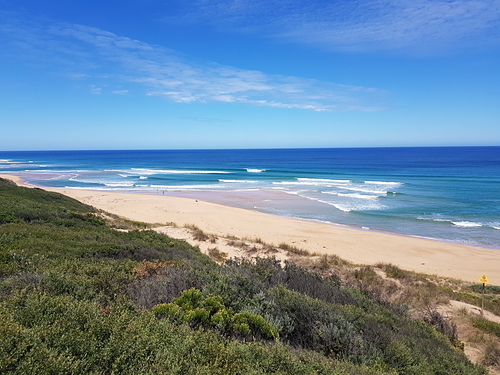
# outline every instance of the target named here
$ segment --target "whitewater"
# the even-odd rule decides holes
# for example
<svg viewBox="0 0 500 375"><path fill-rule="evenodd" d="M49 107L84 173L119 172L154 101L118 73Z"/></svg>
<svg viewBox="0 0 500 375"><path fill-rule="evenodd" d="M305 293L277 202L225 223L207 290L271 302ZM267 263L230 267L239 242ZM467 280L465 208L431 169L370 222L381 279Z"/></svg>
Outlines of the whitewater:
<svg viewBox="0 0 500 375"><path fill-rule="evenodd" d="M486 247L500 248L500 147L429 147L419 148L298 149L217 150L45 151L0 152L0 173L19 175L27 182L37 186L169 195L190 197L287 217L318 221L368 230L374 230Z"/></svg>

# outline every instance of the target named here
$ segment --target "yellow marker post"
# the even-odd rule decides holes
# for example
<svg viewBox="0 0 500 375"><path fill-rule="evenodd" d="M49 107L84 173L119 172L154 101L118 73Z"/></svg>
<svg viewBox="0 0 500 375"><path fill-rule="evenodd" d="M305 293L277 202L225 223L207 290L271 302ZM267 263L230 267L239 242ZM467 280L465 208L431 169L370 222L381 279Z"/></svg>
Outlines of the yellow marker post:
<svg viewBox="0 0 500 375"><path fill-rule="evenodd" d="M486 275L487 274L483 274L477 281L478 283L482 283L483 284L482 293L482 302L481 315L483 315L484 305L484 298L485 288L485 284L490 284Z"/></svg>

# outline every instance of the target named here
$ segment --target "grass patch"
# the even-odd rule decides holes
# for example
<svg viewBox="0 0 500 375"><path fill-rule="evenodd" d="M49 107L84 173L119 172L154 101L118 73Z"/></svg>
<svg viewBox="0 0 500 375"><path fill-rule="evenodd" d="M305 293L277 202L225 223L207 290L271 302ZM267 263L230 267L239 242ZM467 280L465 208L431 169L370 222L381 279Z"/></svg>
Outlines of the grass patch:
<svg viewBox="0 0 500 375"><path fill-rule="evenodd" d="M252 238L244 237L240 240L244 241L254 243L261 245L265 245L265 242L259 237ZM238 238L237 238L233 236L229 237L226 238L230 239L238 240Z"/></svg>
<svg viewBox="0 0 500 375"><path fill-rule="evenodd" d="M405 270L402 269L394 265L390 264L382 264L380 263L376 265L376 266L381 269L386 273L388 277L400 280L414 280L418 278L417 274L413 272Z"/></svg>
<svg viewBox="0 0 500 375"><path fill-rule="evenodd" d="M500 338L500 324L498 323L486 320L478 320L473 322L473 326L481 330L486 333L495 335Z"/></svg>
<svg viewBox="0 0 500 375"><path fill-rule="evenodd" d="M249 245L244 241L236 239L231 239L226 242L227 246L228 246L245 250L249 248Z"/></svg>
<svg viewBox="0 0 500 375"><path fill-rule="evenodd" d="M96 210L96 215L100 218L109 226L116 229L123 230L139 230L148 229L160 226L160 224L154 224L137 221L130 220L114 214L106 212L102 210Z"/></svg>
<svg viewBox="0 0 500 375"><path fill-rule="evenodd" d="M208 250L208 254L210 257L212 259L218 262L222 262L226 260L228 255L226 252L223 252L218 249L219 248L213 247L215 248L209 248Z"/></svg>
<svg viewBox="0 0 500 375"><path fill-rule="evenodd" d="M193 237L194 240L202 242L208 241L211 243L216 243L217 239L216 235L211 235L207 234L197 226L192 224L190 224L185 226L185 228L189 229L192 233Z"/></svg>
<svg viewBox="0 0 500 375"><path fill-rule="evenodd" d="M279 249L284 250L286 251L288 255L307 256L311 256L311 254L309 251L284 243L280 243L278 246Z"/></svg>

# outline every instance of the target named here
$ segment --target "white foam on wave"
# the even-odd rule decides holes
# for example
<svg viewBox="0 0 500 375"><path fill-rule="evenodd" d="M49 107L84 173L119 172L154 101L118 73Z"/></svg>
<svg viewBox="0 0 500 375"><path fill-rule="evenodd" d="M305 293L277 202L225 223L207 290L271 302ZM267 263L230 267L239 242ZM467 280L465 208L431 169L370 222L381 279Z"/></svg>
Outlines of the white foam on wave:
<svg viewBox="0 0 500 375"><path fill-rule="evenodd" d="M272 188L274 189L282 191L284 193L291 195L299 195L299 192L298 191L294 191L286 190L282 188Z"/></svg>
<svg viewBox="0 0 500 375"><path fill-rule="evenodd" d="M287 194L297 195L303 198L325 204L332 206L344 212L358 211L375 210L383 209L385 207L378 202L374 202L371 198L368 203L366 199L360 199L352 200L354 199L347 200L343 199L341 202L337 201L332 201L309 196L301 192L291 192L291 191ZM347 197L340 197L345 198Z"/></svg>
<svg viewBox="0 0 500 375"><path fill-rule="evenodd" d="M144 176L139 176L139 179L142 180L148 179L148 177Z"/></svg>
<svg viewBox="0 0 500 375"><path fill-rule="evenodd" d="M58 180L68 179L64 176L59 175L49 178L45 179L51 181Z"/></svg>
<svg viewBox="0 0 500 375"><path fill-rule="evenodd" d="M276 181L271 183L274 185L279 185L300 186L304 186L325 187L342 187L348 183L345 183L333 180L308 179L301 179L298 181Z"/></svg>
<svg viewBox="0 0 500 375"><path fill-rule="evenodd" d="M476 222L464 220L459 220L440 217L440 215L434 215L430 216L418 216L417 219L422 220L446 223L465 228L471 228L488 227L496 230L500 230L500 222Z"/></svg>
<svg viewBox="0 0 500 375"><path fill-rule="evenodd" d="M395 187L401 184L398 182L386 182L378 181L356 182L349 180L320 179L312 178L297 178L297 181L277 181L272 183L273 185L296 186L311 186L321 188L334 188L341 191L344 190L353 191L359 193L372 194L380 196L389 194L387 190L382 189L382 187ZM364 199L374 199L367 196L361 196L364 194L360 194L357 198ZM325 193L331 193L337 196L337 192L322 192ZM373 184L373 188L369 186Z"/></svg>
<svg viewBox="0 0 500 375"><path fill-rule="evenodd" d="M435 218L431 217L419 216L417 218L418 220L422 220L429 221L427 220L438 222L450 222L451 224L451 220L445 219Z"/></svg>
<svg viewBox="0 0 500 375"><path fill-rule="evenodd" d="M377 200L378 200L378 196L374 195L367 195L355 193L338 193L337 195L341 197L355 198L358 199Z"/></svg>
<svg viewBox="0 0 500 375"><path fill-rule="evenodd" d="M340 210L345 212L349 212L353 210L353 207L349 207L348 205L341 204L320 199L311 197L305 195L299 194L295 194L297 195L303 198L304 198L320 203L326 204L334 207Z"/></svg>
<svg viewBox="0 0 500 375"><path fill-rule="evenodd" d="M368 195L356 193L344 193L327 191L323 191L322 194L332 195L342 197L353 198L358 199L377 200L380 198L376 195Z"/></svg>
<svg viewBox="0 0 500 375"><path fill-rule="evenodd" d="M357 202L345 202L341 203L335 202L337 203L330 202L330 204L341 210L345 212L358 211L379 210L383 209L384 207L383 205L379 204L360 204L359 201Z"/></svg>
<svg viewBox="0 0 500 375"><path fill-rule="evenodd" d="M500 222L487 222L481 223L477 222L465 221L449 221L456 226L473 228L476 227L488 227L496 230L500 230Z"/></svg>
<svg viewBox="0 0 500 375"><path fill-rule="evenodd" d="M72 177L68 178L69 181L83 182L84 183L88 181L82 179L78 179L79 175L80 174L72 174ZM59 176L62 178L63 178L67 177L64 175Z"/></svg>
<svg viewBox="0 0 500 375"><path fill-rule="evenodd" d="M367 184L380 185L399 186L403 183L397 182L393 182L375 181L366 181L363 183Z"/></svg>
<svg viewBox="0 0 500 375"><path fill-rule="evenodd" d="M266 169L260 169L250 168L246 168L246 171L250 173L261 173L266 171Z"/></svg>
<svg viewBox="0 0 500 375"><path fill-rule="evenodd" d="M355 208L349 206L344 204L340 204L328 203L330 204L336 208L344 212L350 212L355 210Z"/></svg>
<svg viewBox="0 0 500 375"><path fill-rule="evenodd" d="M386 195L388 191L384 190L374 190L361 187L353 187L345 186L347 187L342 187L342 189L346 190L359 192L373 194L382 195Z"/></svg>
<svg viewBox="0 0 500 375"><path fill-rule="evenodd" d="M309 178L297 178L298 181L302 182L319 183L338 184L347 184L351 182L350 180L341 180L329 179Z"/></svg>
<svg viewBox="0 0 500 375"><path fill-rule="evenodd" d="M105 186L110 187L134 187L134 184L132 183L104 183Z"/></svg>
<svg viewBox="0 0 500 375"><path fill-rule="evenodd" d="M337 204L325 202L326 203L331 205L340 210L344 212L349 212L353 211L353 208L346 205L341 204Z"/></svg>
<svg viewBox="0 0 500 375"><path fill-rule="evenodd" d="M220 182L227 183L256 183L259 181L251 180L233 180L219 179Z"/></svg>
<svg viewBox="0 0 500 375"><path fill-rule="evenodd" d="M32 162L15 161L11 159L0 159L0 163L5 164L14 165L18 165L27 164L34 163Z"/></svg>
<svg viewBox="0 0 500 375"><path fill-rule="evenodd" d="M292 181L273 181L272 184L275 185L312 185L310 184L300 182Z"/></svg>
<svg viewBox="0 0 500 375"><path fill-rule="evenodd" d="M48 166L46 165L39 165L31 163L15 162L1 163L0 161L0 167L1 169L14 168L43 168ZM24 171L30 172L33 170L31 169L27 169Z"/></svg>
<svg viewBox="0 0 500 375"><path fill-rule="evenodd" d="M451 221L451 223L457 226L462 227L480 227L483 225L480 223L468 221Z"/></svg>
<svg viewBox="0 0 500 375"><path fill-rule="evenodd" d="M115 179L106 179L102 176L94 178L87 178L79 174L74 174L68 178L68 175L61 175L52 179L65 179L66 177L70 181L86 184L97 184L102 185L108 187L113 187L130 188L136 185L132 182L122 182Z"/></svg>
<svg viewBox="0 0 500 375"><path fill-rule="evenodd" d="M141 174L149 175L158 174L228 174L231 172L224 171L220 171L198 170L162 170L148 169L136 168L132 168L132 170L140 173Z"/></svg>
<svg viewBox="0 0 500 375"><path fill-rule="evenodd" d="M88 173L92 171L86 170L76 170L64 171L53 169L46 169L44 170L38 170L34 171L30 170L28 171L38 174L52 174L71 175L77 175L81 173Z"/></svg>

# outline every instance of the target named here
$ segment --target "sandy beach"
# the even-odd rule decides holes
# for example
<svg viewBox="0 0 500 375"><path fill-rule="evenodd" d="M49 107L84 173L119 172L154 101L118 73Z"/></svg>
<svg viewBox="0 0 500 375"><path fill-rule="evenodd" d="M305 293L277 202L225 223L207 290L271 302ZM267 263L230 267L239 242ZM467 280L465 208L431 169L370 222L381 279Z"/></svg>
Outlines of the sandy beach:
<svg viewBox="0 0 500 375"><path fill-rule="evenodd" d="M359 230L321 223L284 218L238 208L229 207L194 199L165 196L68 189L46 189L61 193L98 208L133 220L164 225L174 223L178 226L189 224L195 225L207 233L219 236L234 236L240 238L258 238L267 243L277 245L285 243L313 252L324 254L333 254L356 264L369 265L381 262L394 264L404 269L474 282L485 273L492 284L500 285L500 250L476 247L370 231ZM18 184L23 182L18 176L0 175L1 177L13 180Z"/></svg>

